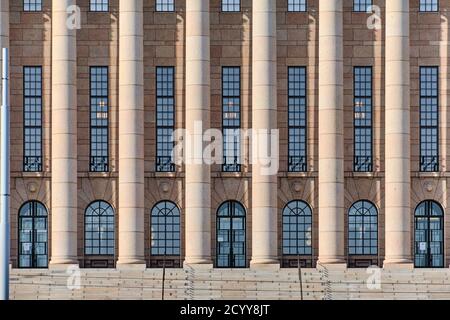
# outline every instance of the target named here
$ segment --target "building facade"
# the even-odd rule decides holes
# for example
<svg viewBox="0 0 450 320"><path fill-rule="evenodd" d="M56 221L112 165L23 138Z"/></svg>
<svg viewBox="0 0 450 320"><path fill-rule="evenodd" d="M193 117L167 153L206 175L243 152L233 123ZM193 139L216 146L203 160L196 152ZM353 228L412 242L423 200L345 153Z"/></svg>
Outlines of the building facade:
<svg viewBox="0 0 450 320"><path fill-rule="evenodd" d="M448 199L450 135L447 110L449 45L448 0L62 0L1 0L0 45L10 48L11 146L11 261L13 268L46 268L50 266L77 264L85 268L113 268L117 266L182 267L183 263L212 265L217 268L242 268L265 265L288 267L326 265L366 266L448 267L450 263L450 229ZM173 132L184 128L192 138L198 123L223 133L223 164L211 164L196 161L198 154L187 154L185 163L176 163L172 156ZM279 171L275 174L262 174L264 166L258 154L250 154L250 139L237 135L238 129L279 130Z"/></svg>

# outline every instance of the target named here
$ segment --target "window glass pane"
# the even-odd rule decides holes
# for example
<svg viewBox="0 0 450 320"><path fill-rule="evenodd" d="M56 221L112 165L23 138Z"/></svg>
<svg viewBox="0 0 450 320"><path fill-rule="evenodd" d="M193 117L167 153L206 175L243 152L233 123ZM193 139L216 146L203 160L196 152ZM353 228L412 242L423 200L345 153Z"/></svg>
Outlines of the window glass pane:
<svg viewBox="0 0 450 320"><path fill-rule="evenodd" d="M153 208L151 212L151 255L179 256L181 250L180 235L180 212L177 206L173 202L167 201L162 201Z"/></svg>
<svg viewBox="0 0 450 320"><path fill-rule="evenodd" d="M217 227L217 240L216 244L217 252L216 261L217 267L236 268L242 268L246 267L246 215L244 207L238 202L232 201L228 201L221 205L217 212L217 219L216 223Z"/></svg>
<svg viewBox="0 0 450 320"><path fill-rule="evenodd" d="M439 91L438 87L439 67L421 67L420 70L420 170L423 172L434 172L439 171L439 143L438 139L439 125L439 112L438 97Z"/></svg>
<svg viewBox="0 0 450 320"><path fill-rule="evenodd" d="M222 168L224 172L240 172L241 170L240 129L241 123L240 106L241 102L240 93L240 67L223 67L222 72L222 119L223 141L223 158L224 163Z"/></svg>
<svg viewBox="0 0 450 320"><path fill-rule="evenodd" d="M291 12L305 12L307 9L307 0L288 0L288 11Z"/></svg>
<svg viewBox="0 0 450 320"><path fill-rule="evenodd" d="M418 205L415 211L414 251L415 257L414 261L416 267L423 268L440 268L444 267L444 251L443 210L439 203L431 200L427 200Z"/></svg>
<svg viewBox="0 0 450 320"><path fill-rule="evenodd" d="M156 0L156 11L159 12L171 12L175 10L174 0Z"/></svg>
<svg viewBox="0 0 450 320"><path fill-rule="evenodd" d="M367 12L368 8L372 5L372 0L354 0L353 3L353 11L358 12Z"/></svg>
<svg viewBox="0 0 450 320"><path fill-rule="evenodd" d="M222 11L225 12L239 12L240 10L240 0L222 0Z"/></svg>
<svg viewBox="0 0 450 320"><path fill-rule="evenodd" d="M174 146L173 134L175 129L175 99L174 94L175 90L174 75L175 69L172 67L156 67L156 107L157 111L156 128L156 133L157 139L156 143L157 147L156 170L159 172L171 172L175 171L175 167L172 154Z"/></svg>
<svg viewBox="0 0 450 320"><path fill-rule="evenodd" d="M107 12L109 9L109 0L90 0L90 11L99 12Z"/></svg>
<svg viewBox="0 0 450 320"><path fill-rule="evenodd" d="M354 70L354 171L361 172L370 172L373 168L372 145L372 67L355 67Z"/></svg>
<svg viewBox="0 0 450 320"><path fill-rule="evenodd" d="M306 86L307 80L306 71L306 67L288 67L288 128L289 141L288 150L288 156L289 172L307 172L307 91Z"/></svg>
<svg viewBox="0 0 450 320"><path fill-rule="evenodd" d="M36 201L30 201L23 205L19 212L19 268L46 268L48 264L48 229L47 210L42 204Z"/></svg>
<svg viewBox="0 0 450 320"><path fill-rule="evenodd" d="M109 145L108 141L109 133L109 109L108 86L108 67L91 67L90 70L90 172L109 172Z"/></svg>
<svg viewBox="0 0 450 320"><path fill-rule="evenodd" d="M378 251L378 212L376 207L371 203L367 201L359 201L354 203L350 209L348 215L348 250L350 255L376 255Z"/></svg>
<svg viewBox="0 0 450 320"><path fill-rule="evenodd" d="M24 86L23 90L24 100L24 110L23 114L24 128L24 172L38 172L42 171L42 67L23 67Z"/></svg>
<svg viewBox="0 0 450 320"><path fill-rule="evenodd" d="M38 11L42 11L42 0L24 0L23 4L24 6L24 11L30 11L28 12Z"/></svg>
<svg viewBox="0 0 450 320"><path fill-rule="evenodd" d="M283 234L283 255L307 255L311 254L312 250L312 211L309 205L302 201L291 201L283 210L283 222L282 226Z"/></svg>
<svg viewBox="0 0 450 320"><path fill-rule="evenodd" d="M115 251L114 238L115 240L115 214L113 209L107 202L101 201L96 201L87 208L85 212L85 255L114 255Z"/></svg>
<svg viewBox="0 0 450 320"><path fill-rule="evenodd" d="M439 11L439 0L420 0L420 6L419 11L422 12L435 12Z"/></svg>

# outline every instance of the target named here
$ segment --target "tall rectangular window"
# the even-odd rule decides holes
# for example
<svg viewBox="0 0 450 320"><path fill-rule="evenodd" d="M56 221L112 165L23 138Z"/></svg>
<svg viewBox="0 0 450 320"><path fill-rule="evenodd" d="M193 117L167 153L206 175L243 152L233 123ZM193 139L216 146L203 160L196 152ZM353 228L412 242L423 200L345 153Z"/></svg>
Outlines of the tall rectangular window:
<svg viewBox="0 0 450 320"><path fill-rule="evenodd" d="M303 172L307 171L307 108L306 83L307 79L306 72L306 67L288 67L288 132L289 136L288 155L289 172Z"/></svg>
<svg viewBox="0 0 450 320"><path fill-rule="evenodd" d="M239 12L240 10L240 0L222 0L222 12Z"/></svg>
<svg viewBox="0 0 450 320"><path fill-rule="evenodd" d="M108 67L100 66L90 68L90 172L109 172L109 121L108 76Z"/></svg>
<svg viewBox="0 0 450 320"><path fill-rule="evenodd" d="M174 1L176 0L156 0L156 11L159 12L172 12L175 10L175 6Z"/></svg>
<svg viewBox="0 0 450 320"><path fill-rule="evenodd" d="M24 164L24 172L38 172L42 171L42 68L39 66L28 66L23 68L24 82Z"/></svg>
<svg viewBox="0 0 450 320"><path fill-rule="evenodd" d="M355 67L354 70L354 171L359 172L371 172L373 169L372 142L372 67Z"/></svg>
<svg viewBox="0 0 450 320"><path fill-rule="evenodd" d="M97 12L105 12L109 11L109 0L90 0L90 11Z"/></svg>
<svg viewBox="0 0 450 320"><path fill-rule="evenodd" d="M353 11L356 12L367 12L368 9L371 5L372 7L372 0L354 0L353 3Z"/></svg>
<svg viewBox="0 0 450 320"><path fill-rule="evenodd" d="M223 139L224 146L223 151L224 160L223 167L223 172L240 172L241 168L240 149L240 105L241 101L240 94L240 67L223 67L222 72L222 117Z"/></svg>
<svg viewBox="0 0 450 320"><path fill-rule="evenodd" d="M439 11L439 0L420 0L420 4L419 11L422 12L435 12Z"/></svg>
<svg viewBox="0 0 450 320"><path fill-rule="evenodd" d="M307 8L307 0L288 0L288 12L306 12Z"/></svg>
<svg viewBox="0 0 450 320"><path fill-rule="evenodd" d="M157 129L156 171L161 172L171 172L175 171L175 167L172 154L174 146L173 134L175 129L175 100L174 93L175 89L174 82L174 67L156 67L156 109L157 116L156 125Z"/></svg>
<svg viewBox="0 0 450 320"><path fill-rule="evenodd" d="M439 71L438 67L421 67L420 70L420 170L424 172L435 172L439 170L439 148L438 144L439 116L438 95L439 91L438 86L438 81Z"/></svg>
<svg viewBox="0 0 450 320"><path fill-rule="evenodd" d="M24 8L23 6L24 11L29 12L33 12L42 11L42 0L24 0L23 4Z"/></svg>

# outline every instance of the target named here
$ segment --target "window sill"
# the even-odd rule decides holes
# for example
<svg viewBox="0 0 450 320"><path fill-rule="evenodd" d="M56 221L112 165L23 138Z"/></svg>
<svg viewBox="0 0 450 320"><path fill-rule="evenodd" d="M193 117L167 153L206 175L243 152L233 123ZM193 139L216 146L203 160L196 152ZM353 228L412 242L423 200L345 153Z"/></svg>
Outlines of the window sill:
<svg viewBox="0 0 450 320"><path fill-rule="evenodd" d="M415 176L423 178L434 178L445 177L449 175L445 172L417 172L415 175Z"/></svg>
<svg viewBox="0 0 450 320"><path fill-rule="evenodd" d="M285 172L278 176L292 178L311 178L316 177L318 176L318 172L314 171L309 171L305 172Z"/></svg>
<svg viewBox="0 0 450 320"><path fill-rule="evenodd" d="M51 176L50 172L20 172L16 173L12 173L11 176L14 178L20 177L25 178L40 178L51 177Z"/></svg>

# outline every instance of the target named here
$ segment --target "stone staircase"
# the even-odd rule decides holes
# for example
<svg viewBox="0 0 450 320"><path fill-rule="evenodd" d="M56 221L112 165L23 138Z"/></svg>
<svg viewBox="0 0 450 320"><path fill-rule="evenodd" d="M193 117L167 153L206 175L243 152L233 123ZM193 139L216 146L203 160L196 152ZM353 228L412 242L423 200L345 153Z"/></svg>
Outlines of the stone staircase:
<svg viewBox="0 0 450 320"><path fill-rule="evenodd" d="M302 286L300 285L298 269L216 269L194 268L188 266L183 269L166 269L165 300L192 300L215 299L238 300L301 300L301 287L304 300L380 299L450 299L450 269L416 269L412 270L392 269L380 269L369 272L365 269L329 269L325 268L301 270ZM11 273L10 299L39 299L43 300L54 299L86 299L90 300L107 299L162 299L162 269L135 270L131 269L83 269L67 272L63 270L19 270L14 269Z"/></svg>

